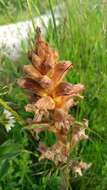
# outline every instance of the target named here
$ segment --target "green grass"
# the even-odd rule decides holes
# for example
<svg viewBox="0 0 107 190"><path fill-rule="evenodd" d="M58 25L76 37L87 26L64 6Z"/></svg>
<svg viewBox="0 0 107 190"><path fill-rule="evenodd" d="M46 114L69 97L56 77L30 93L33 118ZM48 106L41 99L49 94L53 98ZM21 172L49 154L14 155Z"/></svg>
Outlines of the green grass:
<svg viewBox="0 0 107 190"><path fill-rule="evenodd" d="M40 15L40 14L44 14L48 9L49 11L49 4L48 0L42 1L42 2L38 0L13 0L15 1L11 0L7 1L8 0L0 0L0 25L12 23L15 23L19 21L23 21L31 19L31 17L30 13L28 9L28 4L30 3L31 8L32 12L32 14L34 17ZM54 7L57 3L57 0L53 0L52 6L53 5Z"/></svg>
<svg viewBox="0 0 107 190"><path fill-rule="evenodd" d="M74 68L68 73L66 80L75 83L81 82L85 85L84 98L71 112L73 112L78 120L82 120L82 118L87 118L89 121L89 128L87 132L91 138L86 142L81 142L76 148L73 154L75 158L79 158L92 163L92 167L84 173L83 177L71 178L71 185L73 190L107 190L107 10L107 3L101 0L84 1L74 0L64 0L66 10L60 20L60 25L56 28L54 17L53 18L53 26L51 22L47 29L46 38L55 48L59 50L61 60L62 59L69 59L73 62ZM59 176L59 172L52 163L37 163L38 153L36 149L37 145L31 137L29 133L21 127L18 122L15 127L8 135L5 131L1 123L1 135L0 158L1 162L0 171L1 190L22 189L41 189L39 190L57 189L61 180L61 176ZM10 102L10 106L20 115L24 118L33 117L24 111L24 106L28 100L23 91L16 86L15 80L21 75L22 69L22 65L27 63L26 56L24 53L18 61L14 62L6 58L1 57L0 68L0 80L3 87L3 84L8 86L7 95L0 95L5 101ZM2 113L3 108L1 105L0 109L1 113ZM16 142L17 150L14 145ZM6 147L3 150L2 146ZM52 5L51 7L50 6L52 12Z"/></svg>

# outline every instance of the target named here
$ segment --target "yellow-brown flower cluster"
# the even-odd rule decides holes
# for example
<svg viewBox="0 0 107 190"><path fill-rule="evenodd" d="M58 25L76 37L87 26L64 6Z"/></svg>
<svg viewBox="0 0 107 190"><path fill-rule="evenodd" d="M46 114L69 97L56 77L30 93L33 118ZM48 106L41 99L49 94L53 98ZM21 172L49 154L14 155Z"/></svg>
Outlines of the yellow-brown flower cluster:
<svg viewBox="0 0 107 190"><path fill-rule="evenodd" d="M66 163L69 155L70 149L74 147L79 141L83 139L87 139L87 135L85 135L85 130L87 127L87 121L85 120L81 123L75 121L75 118L68 113L69 109L75 105L74 97L79 96L79 93L84 89L84 85L80 83L78 84L73 84L63 81L63 79L68 70L73 67L71 61L59 61L59 57L58 52L51 47L44 39L41 35L40 29L37 32L35 43L33 50L29 52L28 56L31 63L24 66L24 70L25 76L24 78L18 79L18 84L22 87L26 89L30 92L31 102L25 108L26 111L35 113L32 123L37 124L44 126L45 127L33 129L37 132L47 129L55 133L57 139L55 144L51 147L47 147L41 142L39 146L39 150L41 153L41 159L45 158L49 159L53 161L57 164L61 162L62 163ZM71 133L71 137L69 139L69 133Z"/></svg>

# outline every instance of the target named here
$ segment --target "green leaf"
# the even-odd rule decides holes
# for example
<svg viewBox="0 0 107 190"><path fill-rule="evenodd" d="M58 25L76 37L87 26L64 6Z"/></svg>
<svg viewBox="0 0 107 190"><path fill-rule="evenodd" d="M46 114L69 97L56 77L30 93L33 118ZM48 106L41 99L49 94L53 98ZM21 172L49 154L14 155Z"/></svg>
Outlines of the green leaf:
<svg viewBox="0 0 107 190"><path fill-rule="evenodd" d="M20 154L22 150L19 144L17 144L11 141L7 141L1 145L0 148L0 159L8 159L16 156Z"/></svg>
<svg viewBox="0 0 107 190"><path fill-rule="evenodd" d="M0 169L0 179L1 181L3 177L6 176L9 168L9 161L8 160L4 160L1 162Z"/></svg>

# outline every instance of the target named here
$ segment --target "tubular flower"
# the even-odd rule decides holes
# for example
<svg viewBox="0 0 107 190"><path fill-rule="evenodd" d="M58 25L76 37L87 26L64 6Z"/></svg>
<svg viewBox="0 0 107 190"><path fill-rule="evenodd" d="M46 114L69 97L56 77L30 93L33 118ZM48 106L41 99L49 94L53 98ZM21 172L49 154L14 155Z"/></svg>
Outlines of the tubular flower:
<svg viewBox="0 0 107 190"><path fill-rule="evenodd" d="M44 143L40 143L39 148L41 155L40 159L46 158L51 160L55 162L55 164L62 163L66 163L71 149L75 145L82 139L87 139L87 135L85 135L86 122L80 123L76 122L74 117L73 117L68 113L70 108L76 104L74 98L80 96L79 93L84 90L84 85L79 83L80 84L71 84L67 82L63 81L63 79L68 70L74 67L70 61L59 61L59 57L58 52L51 47L44 39L41 34L40 30L38 28L35 42L34 47L28 54L28 57L31 63L27 65L25 65L23 70L25 74L25 78L18 79L18 85L26 89L30 92L30 103L25 106L25 110L29 112L34 112L34 118L32 121L33 124L42 125L42 129L37 127L33 130L38 133L39 132L46 129L55 133L56 137L56 143L50 147L46 147Z"/></svg>

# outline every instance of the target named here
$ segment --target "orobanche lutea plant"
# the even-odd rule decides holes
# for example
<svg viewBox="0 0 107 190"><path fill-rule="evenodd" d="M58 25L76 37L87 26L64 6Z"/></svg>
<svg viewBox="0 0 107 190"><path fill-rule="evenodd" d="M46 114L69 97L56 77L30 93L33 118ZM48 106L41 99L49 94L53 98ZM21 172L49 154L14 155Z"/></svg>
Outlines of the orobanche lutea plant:
<svg viewBox="0 0 107 190"><path fill-rule="evenodd" d="M29 59L31 63L27 65L24 65L24 69L25 77L18 79L19 86L28 90L30 95L30 103L25 106L25 111L34 113L34 117L30 125L35 124L35 128L32 130L38 133L44 130L48 130L54 132L56 137L56 141L51 147L47 147L44 143L39 140L40 159L48 159L53 161L56 165L61 164L66 164L70 166L77 174L82 175L82 169L86 169L91 165L81 161L80 162L71 160L70 153L74 146L84 139L87 139L88 137L85 133L85 131L88 126L88 122L85 118L81 123L76 121L74 117L69 114L69 109L75 105L75 97L80 97L79 93L84 90L84 85L80 83L78 84L72 84L65 81L63 79L68 70L73 67L72 63L69 61L59 61L59 57L58 52L54 49L46 42L42 36L39 28L38 27L34 47L28 54Z"/></svg>

